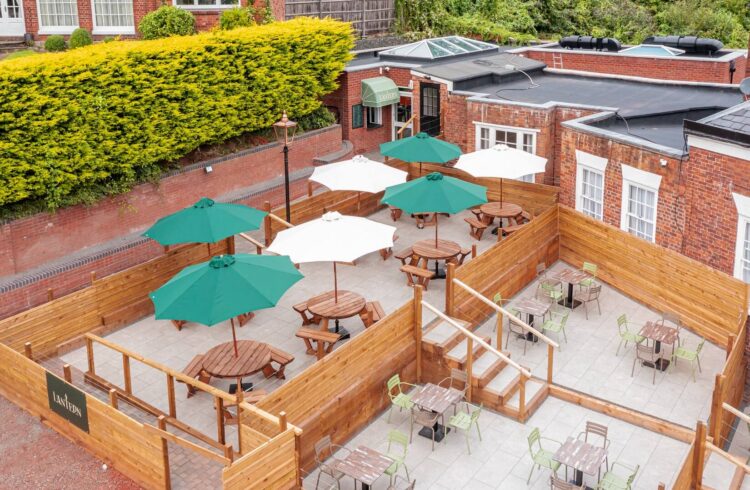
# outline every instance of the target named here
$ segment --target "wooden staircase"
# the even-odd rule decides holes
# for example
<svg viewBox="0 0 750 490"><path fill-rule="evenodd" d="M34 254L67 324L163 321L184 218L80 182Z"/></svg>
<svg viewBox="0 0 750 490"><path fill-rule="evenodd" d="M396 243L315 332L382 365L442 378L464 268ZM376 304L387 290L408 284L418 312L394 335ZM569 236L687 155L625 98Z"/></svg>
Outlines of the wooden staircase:
<svg viewBox="0 0 750 490"><path fill-rule="evenodd" d="M522 390L522 376L520 372L495 354L487 350L480 343L475 343L473 347L471 384L472 388L472 402L478 403L522 422L528 419L547 397L549 390L546 380L533 377L526 379ZM434 374L427 380L435 382L449 375L451 368L467 371L467 351L468 341L465 335L447 322L437 318L427 326L422 335L422 362L428 362L437 369L430 369ZM476 329L464 321L451 318L471 332ZM484 341L492 346L492 338L483 336ZM509 351L501 351L505 356L510 357ZM524 395L523 408L521 404L521 391Z"/></svg>

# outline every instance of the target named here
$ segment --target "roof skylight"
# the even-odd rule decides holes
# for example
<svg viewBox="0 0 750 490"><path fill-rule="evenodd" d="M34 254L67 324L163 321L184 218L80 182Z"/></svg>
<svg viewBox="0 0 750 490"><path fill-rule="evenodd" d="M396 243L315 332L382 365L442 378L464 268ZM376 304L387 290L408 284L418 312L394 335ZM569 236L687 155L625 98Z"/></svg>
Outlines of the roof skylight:
<svg viewBox="0 0 750 490"><path fill-rule="evenodd" d="M654 56L665 57L669 57L678 56L685 53L686 51L661 45L657 45L641 44L643 45L634 46L620 51L620 53L627 53L630 55Z"/></svg>
<svg viewBox="0 0 750 490"><path fill-rule="evenodd" d="M484 42L457 36L450 36L440 38L428 39L397 47L381 52L380 55L393 56L408 58L430 59L433 60L452 56L496 50L497 46Z"/></svg>

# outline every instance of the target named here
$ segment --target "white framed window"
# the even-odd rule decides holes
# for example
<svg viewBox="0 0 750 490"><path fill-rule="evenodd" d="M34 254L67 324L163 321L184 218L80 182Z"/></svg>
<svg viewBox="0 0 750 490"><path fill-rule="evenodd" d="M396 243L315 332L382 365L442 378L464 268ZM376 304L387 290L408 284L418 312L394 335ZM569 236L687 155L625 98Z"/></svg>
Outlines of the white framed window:
<svg viewBox="0 0 750 490"><path fill-rule="evenodd" d="M135 34L133 10L133 0L92 0L93 18L94 25L93 34Z"/></svg>
<svg viewBox="0 0 750 490"><path fill-rule="evenodd" d="M576 210L596 219L603 220L603 200L604 176L607 163L607 159L581 151L576 150L577 171L576 172Z"/></svg>
<svg viewBox="0 0 750 490"><path fill-rule="evenodd" d="M77 0L37 0L38 13L39 19L39 34L69 34L79 26Z"/></svg>
<svg viewBox="0 0 750 490"><path fill-rule="evenodd" d="M366 107L366 118L368 128L376 128L382 126L382 107Z"/></svg>
<svg viewBox="0 0 750 490"><path fill-rule="evenodd" d="M536 135L539 130L531 130L523 128L511 127L474 122L475 128L476 141L475 146L476 150L486 149L499 144L504 144L510 147L520 149L529 153L535 154L536 150ZM534 182L534 175L528 174L516 180L527 182Z"/></svg>
<svg viewBox="0 0 750 490"><path fill-rule="evenodd" d="M204 9L225 9L237 7L239 4L239 0L174 0L174 5L182 8L199 10Z"/></svg>
<svg viewBox="0 0 750 490"><path fill-rule="evenodd" d="M645 171L626 165L622 163L622 196L621 219L621 229L651 242L655 242L656 225L658 201L658 192L661 180L660 175Z"/></svg>
<svg viewBox="0 0 750 490"><path fill-rule="evenodd" d="M744 196L739 194L733 193L733 197L738 213L738 218L736 242L734 270L734 277L742 280L747 283L750 283L750 197Z"/></svg>

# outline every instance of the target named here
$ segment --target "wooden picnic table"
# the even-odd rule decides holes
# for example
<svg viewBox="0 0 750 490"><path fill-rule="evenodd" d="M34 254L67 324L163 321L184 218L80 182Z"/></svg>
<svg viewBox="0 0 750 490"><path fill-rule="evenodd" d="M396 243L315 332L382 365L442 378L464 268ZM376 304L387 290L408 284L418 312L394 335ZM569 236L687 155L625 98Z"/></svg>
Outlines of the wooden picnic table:
<svg viewBox="0 0 750 490"><path fill-rule="evenodd" d="M607 455L607 451L603 448L569 436L565 442L556 452L553 459L566 466L571 467L575 470L575 475L574 484L581 487L583 483L583 473L591 475L597 474Z"/></svg>
<svg viewBox="0 0 750 490"><path fill-rule="evenodd" d="M442 414L452 406L463 398L463 393L453 388L445 388L432 383L428 383L420 388L417 394L412 397L412 402L420 408L437 413ZM435 442L440 442L445 436L449 429L436 422L435 427ZM432 440L432 431L428 428L424 428L418 433L422 436Z"/></svg>
<svg viewBox="0 0 750 490"><path fill-rule="evenodd" d="M366 307L366 300L362 295L348 290L338 290L338 300L336 300L334 291L329 291L314 297L308 300L307 305L308 311L313 315L321 318L320 328L324 331L328 330L329 320L333 319L335 322L334 332L341 334L342 339L349 337L349 333L344 329L339 327L338 320L348 318L358 315Z"/></svg>
<svg viewBox="0 0 750 490"><path fill-rule="evenodd" d="M362 484L363 489L369 489L374 483L394 461L390 458L373 449L364 446L360 446L349 453L344 459L340 460L335 464L334 468Z"/></svg>
<svg viewBox="0 0 750 490"><path fill-rule="evenodd" d="M544 317L548 312L551 306L549 302L542 301L535 298L524 298L515 303L512 307L518 310L518 311L527 315L527 321L528 325L533 326L534 324L534 317L537 316ZM538 342L538 337L531 332L527 332L526 336L529 341Z"/></svg>
<svg viewBox="0 0 750 490"><path fill-rule="evenodd" d="M673 348L678 336L678 330L658 322L648 321L638 334L655 342L654 350L657 354L661 351L661 342L671 345ZM649 367L656 368L662 371L666 370L670 363L668 359L660 358L655 364L647 361L642 364Z"/></svg>
<svg viewBox="0 0 750 490"><path fill-rule="evenodd" d="M502 227L502 220L505 218L514 218L520 215L523 211L522 207L514 203L506 202L489 202L480 206L480 210L483 215L487 215L500 220L499 226L492 230L492 234L498 234L498 229Z"/></svg>
<svg viewBox="0 0 750 490"><path fill-rule="evenodd" d="M433 260L436 262L435 267L435 278L445 278L445 273L439 269L438 261L443 260L447 260L457 256L461 253L461 247L458 243L448 240L438 239L437 242L433 239L427 239L416 242L412 247L412 253L417 256L424 269L428 269L428 261Z"/></svg>
<svg viewBox="0 0 750 490"><path fill-rule="evenodd" d="M269 344L250 340L237 340L238 355L235 355L233 342L225 342L212 348L204 354L202 361L202 369L213 377L222 378L237 378L237 387L242 386L245 390L253 385L241 385L241 379L260 371L271 361L271 350Z"/></svg>
<svg viewBox="0 0 750 490"><path fill-rule="evenodd" d="M580 305L581 302L573 298L573 286L579 284L584 280L591 277L590 273L580 270L567 268L559 272L549 274L550 279L555 279L568 284L568 292L566 297L562 299L560 305L573 309Z"/></svg>

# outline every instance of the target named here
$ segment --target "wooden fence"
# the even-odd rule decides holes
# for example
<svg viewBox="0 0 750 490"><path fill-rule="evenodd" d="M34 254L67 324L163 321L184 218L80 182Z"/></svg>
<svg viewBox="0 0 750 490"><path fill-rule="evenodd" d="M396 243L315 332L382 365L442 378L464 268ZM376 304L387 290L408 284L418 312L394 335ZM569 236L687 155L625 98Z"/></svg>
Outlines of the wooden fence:
<svg viewBox="0 0 750 490"><path fill-rule="evenodd" d="M723 449L727 444L727 439L735 419L733 414L723 409L722 405L726 403L734 407L738 407L742 399L747 375L747 360L744 352L746 343L747 333L746 326L743 322L738 336L730 335L727 347L727 358L722 372L716 375L711 409L709 434L713 439L715 445Z"/></svg>
<svg viewBox="0 0 750 490"><path fill-rule="evenodd" d="M165 488L169 483L169 470L165 463L161 438L151 433L141 424L121 413L116 409L87 394L85 396L88 419L88 432L79 429L50 409L47 390L47 369L0 343L0 365L6 367L0 380L0 394L33 415L44 420L55 430L69 439L82 446L145 488Z"/></svg>
<svg viewBox="0 0 750 490"><path fill-rule="evenodd" d="M372 34L389 32L394 21L395 9L395 0L286 0L285 5L285 19L290 19L301 16L314 17L329 17L351 23L353 27L362 38Z"/></svg>
<svg viewBox="0 0 750 490"><path fill-rule="evenodd" d="M299 481L299 471L297 455L297 439L295 430L290 428L257 448L247 453L229 467L224 469L222 474L223 488L227 490L259 490L271 488L276 489L282 489L297 488Z"/></svg>
<svg viewBox="0 0 750 490"><path fill-rule="evenodd" d="M100 279L94 279L89 287L41 305L0 321L0 342L22 353L27 342L32 344L35 359L56 354L59 347L83 346L83 335L90 332L100 334L128 324L153 312L153 305L148 296L149 292L155 290L186 266L207 260L212 256L233 251L233 238L214 244L199 244L182 246L169 251L165 255Z"/></svg>
<svg viewBox="0 0 750 490"><path fill-rule="evenodd" d="M559 258L575 266L581 266L584 260L598 265L598 277L632 298L658 311L670 311L678 315L685 326L694 332L720 345L727 345L729 336L738 334L747 310L747 286L742 282L671 250L660 247L566 207L559 206Z"/></svg>
<svg viewBox="0 0 750 490"><path fill-rule="evenodd" d="M334 443L343 444L353 435L373 420L389 403L385 393L386 380L398 372L405 381L414 382L416 377L416 344L414 322L415 309L414 302L410 301L314 364L259 402L256 407L270 413L286 412L289 421L303 430L300 440L300 466L304 469L309 469L315 464L313 445L323 436L330 435Z"/></svg>

